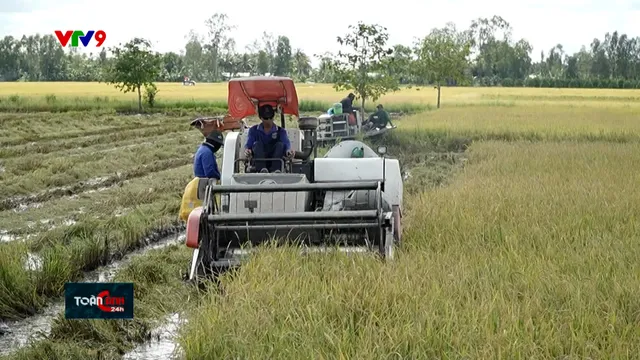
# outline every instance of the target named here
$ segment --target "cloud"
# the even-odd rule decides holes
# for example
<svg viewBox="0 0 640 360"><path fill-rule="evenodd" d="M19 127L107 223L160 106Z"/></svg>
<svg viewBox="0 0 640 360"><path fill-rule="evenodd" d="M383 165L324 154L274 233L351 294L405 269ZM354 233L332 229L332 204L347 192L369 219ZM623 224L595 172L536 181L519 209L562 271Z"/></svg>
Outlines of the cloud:
<svg viewBox="0 0 640 360"><path fill-rule="evenodd" d="M29 12L34 10L38 7L36 1L27 0L21 1L23 0L0 0L0 14L5 14L20 13Z"/></svg>

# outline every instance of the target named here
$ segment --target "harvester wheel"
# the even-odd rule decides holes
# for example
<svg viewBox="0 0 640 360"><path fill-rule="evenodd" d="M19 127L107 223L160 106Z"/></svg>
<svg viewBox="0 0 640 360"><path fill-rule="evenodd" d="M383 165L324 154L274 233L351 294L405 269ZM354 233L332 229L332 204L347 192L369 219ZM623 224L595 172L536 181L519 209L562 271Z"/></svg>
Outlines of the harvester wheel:
<svg viewBox="0 0 640 360"><path fill-rule="evenodd" d="M394 260L395 254L395 249L396 243L394 234L388 231L385 231L384 238L382 242L381 242L383 246L383 257L386 261L390 261Z"/></svg>
<svg viewBox="0 0 640 360"><path fill-rule="evenodd" d="M396 243L396 247L401 245L402 232L402 228L401 215L399 205L398 207L397 205L393 207L394 225L394 239Z"/></svg>

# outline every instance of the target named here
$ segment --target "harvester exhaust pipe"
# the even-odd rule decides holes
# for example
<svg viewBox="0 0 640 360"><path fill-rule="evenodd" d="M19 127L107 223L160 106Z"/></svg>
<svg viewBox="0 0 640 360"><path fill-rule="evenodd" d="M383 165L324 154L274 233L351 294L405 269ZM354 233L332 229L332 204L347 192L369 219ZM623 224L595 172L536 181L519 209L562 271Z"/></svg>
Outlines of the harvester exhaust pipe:
<svg viewBox="0 0 640 360"><path fill-rule="evenodd" d="M296 151L294 157L297 159L307 160L310 156L316 146L316 130L318 126L318 122L317 118L313 117L303 117L298 120L298 125L299 129L303 131L304 135L304 140L302 145L303 151Z"/></svg>

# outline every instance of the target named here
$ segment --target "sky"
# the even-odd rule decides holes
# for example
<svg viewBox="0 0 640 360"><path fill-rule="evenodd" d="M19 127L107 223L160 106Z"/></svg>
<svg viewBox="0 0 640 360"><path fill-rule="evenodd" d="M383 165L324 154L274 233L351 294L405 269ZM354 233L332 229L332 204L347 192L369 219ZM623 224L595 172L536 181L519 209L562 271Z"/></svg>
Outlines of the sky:
<svg viewBox="0 0 640 360"><path fill-rule="evenodd" d="M265 31L289 37L292 47L301 49L310 56L336 50L336 37L348 33L348 26L361 20L367 23L377 23L388 28L390 45L399 43L410 45L418 38L425 36L432 28L444 26L446 22L454 22L459 29L467 29L473 19L500 15L512 25L514 39L527 39L534 48L532 58L537 61L542 50L547 51L560 42L569 54L578 51L582 45L589 45L594 38L603 38L605 33L617 30L630 36L640 36L640 0L517 0L456 0L444 2L421 0L401 0L372 2L325 0L318 2L305 2L290 0L267 2L263 0L226 1L198 0L164 1L150 0L111 0L104 2L80 0L0 0L0 38L6 35L21 36L25 34L53 34L55 30L104 30L108 36L103 46L115 46L137 36L151 40L156 50L162 52L184 50L185 37L191 29L206 35L204 21L215 13L227 13L230 24L237 26L232 35L237 42L236 50L242 51Z"/></svg>

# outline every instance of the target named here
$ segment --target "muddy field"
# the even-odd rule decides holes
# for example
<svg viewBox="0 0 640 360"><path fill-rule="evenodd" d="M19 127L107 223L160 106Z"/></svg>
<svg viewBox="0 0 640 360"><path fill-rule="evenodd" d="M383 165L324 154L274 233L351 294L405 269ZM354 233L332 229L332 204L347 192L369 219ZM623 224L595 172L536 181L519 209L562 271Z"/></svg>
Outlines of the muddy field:
<svg viewBox="0 0 640 360"><path fill-rule="evenodd" d="M62 295L65 281L109 281L124 276L142 286L134 271L150 272L157 276L169 276L179 282L179 271L186 265L179 260L173 268L163 268L160 272L152 271L160 255L182 260L189 258L179 238L185 226L176 218L184 185L191 179L192 154L201 140L201 135L189 127L189 117L99 115L79 112L62 114L0 114L2 138L0 185L0 247L0 355L48 358L47 346L62 359L77 350L64 344L68 339L52 340L79 335L67 332L69 324L61 317L64 305ZM106 352L98 349L82 349L78 357L96 354L121 353L135 346L131 341L150 337L147 330L158 317L152 316L144 322L144 304L136 311L141 323L123 325L133 332L130 339L122 338L119 348L109 349L111 343L105 344ZM28 345L29 340L39 340L24 353L15 351ZM117 337L117 330L104 328L104 336Z"/></svg>
<svg viewBox="0 0 640 360"><path fill-rule="evenodd" d="M405 242L394 264L384 264L369 256L348 257L336 255L301 259L290 249L265 249L234 276L222 277L220 286L198 289L181 280L192 255L183 244L183 225L177 218L182 192L192 176L191 161L202 135L187 126L193 116L159 115L118 115L106 112L0 113L0 359L137 359L204 358L208 359L371 358L632 358L640 352L640 270L636 261L640 253L640 172L639 108L590 100L569 105L479 105L447 108L396 119L398 130L383 141L402 162L405 178ZM66 281L134 281L136 305L134 321L64 320L63 286Z"/></svg>

